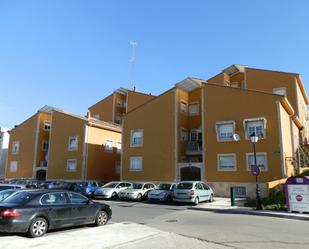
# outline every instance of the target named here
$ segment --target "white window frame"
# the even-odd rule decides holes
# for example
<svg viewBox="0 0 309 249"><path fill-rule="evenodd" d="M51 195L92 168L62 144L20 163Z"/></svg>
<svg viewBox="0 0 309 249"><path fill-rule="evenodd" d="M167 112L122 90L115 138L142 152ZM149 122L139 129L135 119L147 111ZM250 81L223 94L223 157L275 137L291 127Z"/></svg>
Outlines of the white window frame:
<svg viewBox="0 0 309 249"><path fill-rule="evenodd" d="M187 142L188 140L188 130L185 128L181 128L181 132L180 137L181 135L181 141L183 142ZM186 135L184 136L183 137L183 132L186 132L184 134Z"/></svg>
<svg viewBox="0 0 309 249"><path fill-rule="evenodd" d="M273 93L279 95L287 97L287 88L285 87L280 87L278 88L273 88ZM284 94L280 94L275 92L279 90L280 92L280 90L284 90Z"/></svg>
<svg viewBox="0 0 309 249"><path fill-rule="evenodd" d="M76 172L77 170L77 159L68 159L67 162L66 171L69 172ZM69 164L70 162L74 162L75 164L75 170L70 170L69 168Z"/></svg>
<svg viewBox="0 0 309 249"><path fill-rule="evenodd" d="M133 147L142 147L143 145L143 139L144 141L143 137L144 133L143 129L133 129L135 130L131 130L130 142L130 146ZM142 136L141 137L141 142L140 144L136 144L132 143L134 142L133 136L135 132L141 132Z"/></svg>
<svg viewBox="0 0 309 249"><path fill-rule="evenodd" d="M199 102L190 102L188 106L188 111L190 116L198 116L200 113ZM193 106L196 106L196 112L192 112L190 108L191 107Z"/></svg>
<svg viewBox="0 0 309 249"><path fill-rule="evenodd" d="M105 148L105 152L112 153L113 151L113 140L109 139L106 139L105 142L104 146ZM111 143L111 147L109 147L106 145L110 142Z"/></svg>
<svg viewBox="0 0 309 249"><path fill-rule="evenodd" d="M264 168L260 168L261 171L266 172L268 171L268 162L267 153L265 152L257 152L256 154L257 158L259 156L264 156L265 158L265 164ZM250 171L251 173L251 168L249 164L249 156L253 156L254 158L254 153L246 153L246 159L247 171Z"/></svg>
<svg viewBox="0 0 309 249"><path fill-rule="evenodd" d="M188 103L186 101L182 100L180 102L180 113L185 114L189 113L188 112ZM183 108L184 107L186 108Z"/></svg>
<svg viewBox="0 0 309 249"><path fill-rule="evenodd" d="M20 141L13 141L12 144L11 154L17 155L18 153L19 155L20 145ZM16 150L14 149L17 148Z"/></svg>
<svg viewBox="0 0 309 249"><path fill-rule="evenodd" d="M117 149L117 153L121 153L122 151L122 143L121 142L117 142L116 145ZM119 147L119 145L120 145L120 146Z"/></svg>
<svg viewBox="0 0 309 249"><path fill-rule="evenodd" d="M129 171L142 171L143 167L143 157L139 156L134 156L130 157L130 167ZM140 168L132 168L132 163L133 163L132 161L136 159L139 159L140 161Z"/></svg>
<svg viewBox="0 0 309 249"><path fill-rule="evenodd" d="M50 131L51 127L51 122L46 120L44 122L43 130L46 131Z"/></svg>
<svg viewBox="0 0 309 249"><path fill-rule="evenodd" d="M256 122L261 121L263 122L262 129L263 129L262 132L263 136L260 136L259 139L266 139L266 126L267 122L266 118L262 117L257 117L259 118L255 118L245 119L244 118L243 123L245 134L245 136L246 140L250 140L250 135L252 134L249 134L248 129L248 124L251 122Z"/></svg>
<svg viewBox="0 0 309 249"><path fill-rule="evenodd" d="M226 153L224 154L217 154L217 170L220 171L225 171L223 172L230 171L237 171L237 163L236 154L234 153ZM220 157L233 157L234 165L234 167L232 168L221 168L220 161Z"/></svg>
<svg viewBox="0 0 309 249"><path fill-rule="evenodd" d="M79 140L78 142L78 136L69 136L68 143L68 151L77 151L78 149L78 144ZM71 147L70 140L72 139L75 138L76 140L76 147Z"/></svg>
<svg viewBox="0 0 309 249"><path fill-rule="evenodd" d="M42 143L42 151L48 151L49 145L49 141L45 140L43 140ZM44 145L47 144L47 149L44 148Z"/></svg>
<svg viewBox="0 0 309 249"><path fill-rule="evenodd" d="M17 172L18 168L18 162L16 161L10 161L10 170L9 168L10 172Z"/></svg>
<svg viewBox="0 0 309 249"><path fill-rule="evenodd" d="M233 136L235 134L236 124L235 120L229 120L227 121L220 121L216 122L216 130L217 142L227 142L234 141ZM231 138L220 138L220 125L227 125L230 124L233 126L233 130Z"/></svg>

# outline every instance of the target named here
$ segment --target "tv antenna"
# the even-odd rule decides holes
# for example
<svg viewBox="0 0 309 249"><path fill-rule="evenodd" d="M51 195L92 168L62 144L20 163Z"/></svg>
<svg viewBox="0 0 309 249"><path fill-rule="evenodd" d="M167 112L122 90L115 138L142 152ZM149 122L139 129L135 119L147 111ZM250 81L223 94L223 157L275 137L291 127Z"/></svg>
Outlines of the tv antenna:
<svg viewBox="0 0 309 249"><path fill-rule="evenodd" d="M135 49L137 45L137 42L135 41L130 41L130 45L132 46L132 55L129 61L130 61L131 65L131 80L134 86L135 76L135 63L136 59L135 54Z"/></svg>

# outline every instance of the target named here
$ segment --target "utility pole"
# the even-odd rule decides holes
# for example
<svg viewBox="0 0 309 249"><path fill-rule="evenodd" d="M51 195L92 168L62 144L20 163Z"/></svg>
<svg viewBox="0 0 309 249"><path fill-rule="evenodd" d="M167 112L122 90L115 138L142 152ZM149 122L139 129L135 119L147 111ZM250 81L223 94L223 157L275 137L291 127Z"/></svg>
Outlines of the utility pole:
<svg viewBox="0 0 309 249"><path fill-rule="evenodd" d="M135 41L130 41L130 45L132 46L132 55L130 59L131 67L131 82L135 88L135 64L136 58L135 53L135 49L137 45L137 42Z"/></svg>

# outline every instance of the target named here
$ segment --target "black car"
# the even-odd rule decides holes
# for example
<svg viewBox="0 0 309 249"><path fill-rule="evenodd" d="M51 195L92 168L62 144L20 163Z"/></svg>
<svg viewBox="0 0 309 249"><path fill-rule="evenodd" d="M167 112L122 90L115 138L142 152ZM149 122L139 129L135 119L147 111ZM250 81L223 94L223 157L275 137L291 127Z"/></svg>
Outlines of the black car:
<svg viewBox="0 0 309 249"><path fill-rule="evenodd" d="M18 192L11 196L3 200L0 204L0 232L27 233L31 237L39 237L44 235L48 230L80 225L87 224L93 224L98 226L105 225L112 216L112 212L109 206L105 204L93 202L79 193L63 190L25 190L27 191Z"/></svg>

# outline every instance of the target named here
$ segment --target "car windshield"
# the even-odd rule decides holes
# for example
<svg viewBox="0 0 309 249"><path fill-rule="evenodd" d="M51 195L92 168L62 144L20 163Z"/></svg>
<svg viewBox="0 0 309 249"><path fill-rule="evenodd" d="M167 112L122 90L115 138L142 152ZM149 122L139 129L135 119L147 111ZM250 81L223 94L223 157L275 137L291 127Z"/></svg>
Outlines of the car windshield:
<svg viewBox="0 0 309 249"><path fill-rule="evenodd" d="M103 188L115 188L118 184L119 183L115 183L111 182L112 183L108 183L103 186Z"/></svg>
<svg viewBox="0 0 309 249"><path fill-rule="evenodd" d="M169 190L171 186L171 184L159 184L159 185L158 189L161 190Z"/></svg>
<svg viewBox="0 0 309 249"><path fill-rule="evenodd" d="M143 184L134 183L132 187L134 189L141 189L143 185Z"/></svg>
<svg viewBox="0 0 309 249"><path fill-rule="evenodd" d="M21 193L17 193L3 200L2 203L8 203L17 204L21 204L29 200L31 200L36 193L26 192L19 192Z"/></svg>
<svg viewBox="0 0 309 249"><path fill-rule="evenodd" d="M176 188L177 189L192 189L193 184L191 183L179 183Z"/></svg>
<svg viewBox="0 0 309 249"><path fill-rule="evenodd" d="M0 191L0 202L15 192L17 191L15 190L2 190L4 191Z"/></svg>

